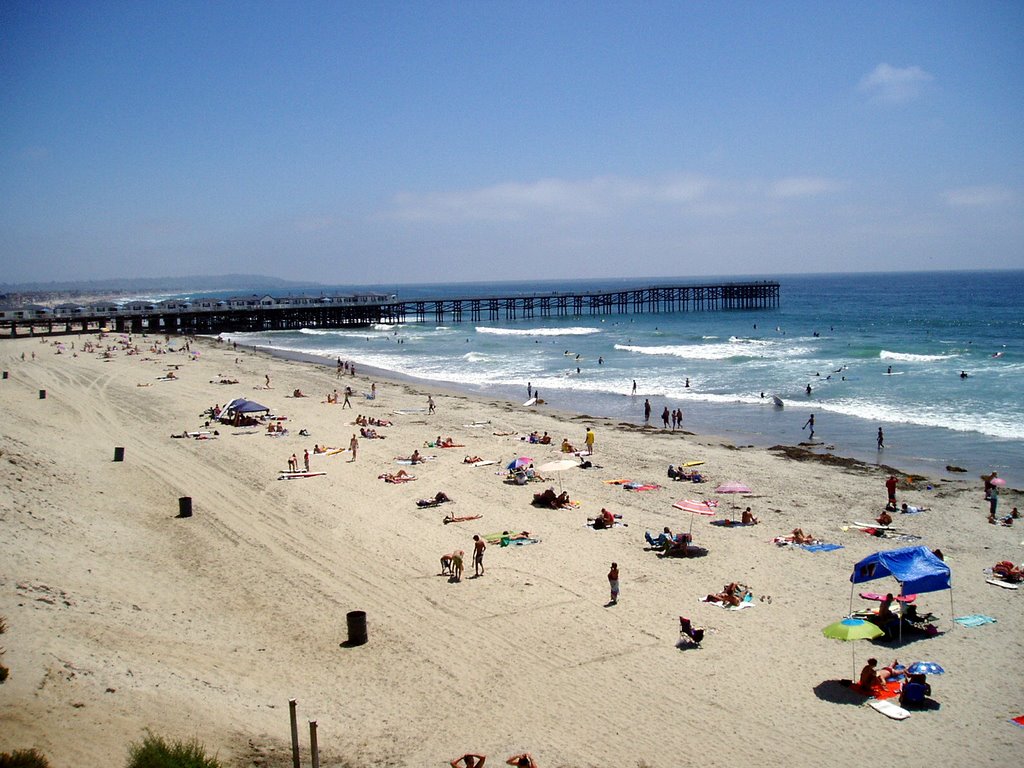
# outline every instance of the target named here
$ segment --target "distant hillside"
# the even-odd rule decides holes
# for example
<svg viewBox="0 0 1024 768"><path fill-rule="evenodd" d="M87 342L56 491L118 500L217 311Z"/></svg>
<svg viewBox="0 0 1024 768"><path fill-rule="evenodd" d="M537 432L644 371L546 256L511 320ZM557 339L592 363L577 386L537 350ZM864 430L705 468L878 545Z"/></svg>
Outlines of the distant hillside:
<svg viewBox="0 0 1024 768"><path fill-rule="evenodd" d="M122 294L145 292L176 293L180 292L241 289L264 290L268 291L286 289L302 286L307 288L312 285L308 282L299 282L261 275L229 274L230 275L208 276L196 275L192 276L141 278L114 278L93 280L36 282L26 283L0 283L0 293L47 293Z"/></svg>

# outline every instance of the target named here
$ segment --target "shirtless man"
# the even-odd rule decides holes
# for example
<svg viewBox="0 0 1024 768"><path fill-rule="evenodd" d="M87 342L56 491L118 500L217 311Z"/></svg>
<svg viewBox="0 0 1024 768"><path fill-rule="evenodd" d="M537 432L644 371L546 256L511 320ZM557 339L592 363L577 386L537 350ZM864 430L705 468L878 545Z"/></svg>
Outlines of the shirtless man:
<svg viewBox="0 0 1024 768"><path fill-rule="evenodd" d="M451 761L449 766L456 768L481 768L485 765L486 756L477 754L468 753Z"/></svg>
<svg viewBox="0 0 1024 768"><path fill-rule="evenodd" d="M484 574L483 558L486 547L486 543L481 539L479 535L473 535L474 545L474 550L473 555L475 576L479 577Z"/></svg>
<svg viewBox="0 0 1024 768"><path fill-rule="evenodd" d="M742 513L741 523L744 525L753 525L759 523L759 519L754 516L753 515L749 506Z"/></svg>

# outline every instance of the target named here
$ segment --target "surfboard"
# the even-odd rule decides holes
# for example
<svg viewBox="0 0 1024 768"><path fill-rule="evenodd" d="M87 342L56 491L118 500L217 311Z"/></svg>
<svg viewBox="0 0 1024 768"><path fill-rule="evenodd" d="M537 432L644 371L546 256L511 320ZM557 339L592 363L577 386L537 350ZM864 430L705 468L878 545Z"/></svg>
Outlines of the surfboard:
<svg viewBox="0 0 1024 768"><path fill-rule="evenodd" d="M529 400L523 403L523 407L528 407L536 404L537 400L537 398L530 398Z"/></svg>
<svg viewBox="0 0 1024 768"><path fill-rule="evenodd" d="M866 702L868 705L877 711L895 720L903 720L910 717L910 712L901 707L890 699L877 699Z"/></svg>
<svg viewBox="0 0 1024 768"><path fill-rule="evenodd" d="M681 465L683 467L691 467L703 465L706 462L702 461L692 461L686 462Z"/></svg>
<svg viewBox="0 0 1024 768"><path fill-rule="evenodd" d="M1007 589L1015 590L1019 588L1018 586L1010 583L994 579L987 579L986 582Z"/></svg>
<svg viewBox="0 0 1024 768"><path fill-rule="evenodd" d="M282 480L301 479L320 476L325 476L327 472L298 472L280 471L278 479Z"/></svg>
<svg viewBox="0 0 1024 768"><path fill-rule="evenodd" d="M878 530L893 531L899 530L890 526L883 526L877 523L866 523L854 521L853 526L860 528L870 528Z"/></svg>
<svg viewBox="0 0 1024 768"><path fill-rule="evenodd" d="M776 395L772 395L771 398L775 407L784 407L784 402L780 397Z"/></svg>
<svg viewBox="0 0 1024 768"><path fill-rule="evenodd" d="M474 462L473 465L475 467L480 467L492 465L498 462L495 460L481 460L483 461Z"/></svg>

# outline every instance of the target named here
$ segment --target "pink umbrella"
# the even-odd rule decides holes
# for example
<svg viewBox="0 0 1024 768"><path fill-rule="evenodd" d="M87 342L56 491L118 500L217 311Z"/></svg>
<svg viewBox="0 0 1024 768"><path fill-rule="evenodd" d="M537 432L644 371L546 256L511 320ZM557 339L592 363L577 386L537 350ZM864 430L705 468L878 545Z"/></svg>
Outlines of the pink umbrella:
<svg viewBox="0 0 1024 768"><path fill-rule="evenodd" d="M718 505L718 501L713 499L709 500L696 500L684 499L676 502L671 506L678 509L691 512L690 532L692 533L693 515L713 516Z"/></svg>
<svg viewBox="0 0 1024 768"><path fill-rule="evenodd" d="M997 477L990 480L990 484L994 486L1001 486L999 487L1005 486L1005 479Z"/></svg>
<svg viewBox="0 0 1024 768"><path fill-rule="evenodd" d="M752 491L748 486L738 482L733 481L718 486L715 490L716 493L751 493Z"/></svg>

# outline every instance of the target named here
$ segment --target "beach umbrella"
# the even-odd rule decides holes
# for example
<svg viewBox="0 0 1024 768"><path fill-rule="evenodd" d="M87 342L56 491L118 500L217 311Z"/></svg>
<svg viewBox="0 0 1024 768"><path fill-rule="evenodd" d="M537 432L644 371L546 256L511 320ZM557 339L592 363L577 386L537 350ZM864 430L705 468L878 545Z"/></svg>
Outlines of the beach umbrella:
<svg viewBox="0 0 1024 768"><path fill-rule="evenodd" d="M738 482L733 481L718 486L715 490L716 493L752 493L751 489L746 485Z"/></svg>
<svg viewBox="0 0 1024 768"><path fill-rule="evenodd" d="M698 500L684 499L675 502L672 506L678 509L691 512L690 532L692 532L693 519L695 515L713 516L718 505L718 501L713 499L709 500Z"/></svg>
<svg viewBox="0 0 1024 768"><path fill-rule="evenodd" d="M911 675L923 674L928 675L935 675L944 674L944 669L938 663L923 661L913 662L907 669L906 672Z"/></svg>
<svg viewBox="0 0 1024 768"><path fill-rule="evenodd" d="M874 624L859 618L848 617L824 627L822 633L826 638L848 641L852 641L864 639L874 639L884 634L881 628ZM856 664L854 650L851 645L851 656L854 673L852 677L856 678Z"/></svg>
<svg viewBox="0 0 1024 768"><path fill-rule="evenodd" d="M531 457L519 456L507 465L507 469L513 471L529 465L534 461Z"/></svg>
<svg viewBox="0 0 1024 768"><path fill-rule="evenodd" d="M991 480L990 483L991 485L1000 487L1005 486L1005 479L997 477Z"/></svg>
<svg viewBox="0 0 1024 768"><path fill-rule="evenodd" d="M580 466L575 460L565 459L550 461L535 468L540 472L552 472L559 473L572 468ZM562 491L562 485L561 476L559 476L559 490Z"/></svg>

